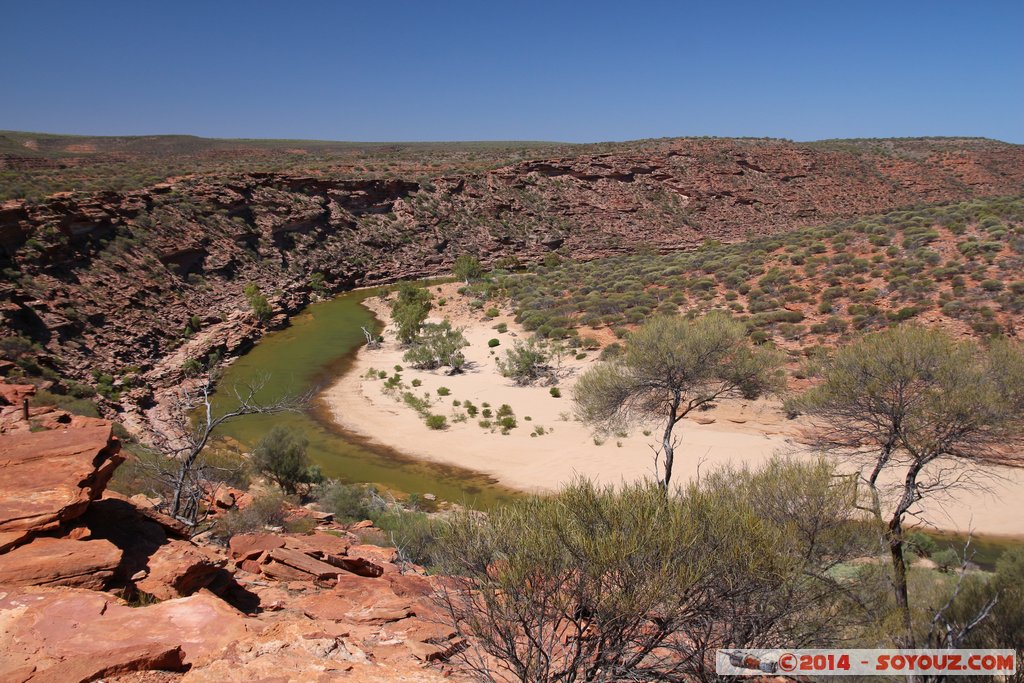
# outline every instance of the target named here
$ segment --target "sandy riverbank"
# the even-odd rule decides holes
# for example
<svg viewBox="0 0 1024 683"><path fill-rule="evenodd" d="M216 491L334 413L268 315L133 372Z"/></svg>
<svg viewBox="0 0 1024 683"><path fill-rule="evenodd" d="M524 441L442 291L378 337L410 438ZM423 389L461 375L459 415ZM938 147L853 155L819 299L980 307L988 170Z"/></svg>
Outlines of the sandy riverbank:
<svg viewBox="0 0 1024 683"><path fill-rule="evenodd" d="M431 289L448 304L433 311L432 321L446 318L461 328L471 345L464 351L470 366L466 372L451 377L443 371L421 371L408 367L390 329L382 349L361 349L349 371L320 396L337 421L349 429L409 455L487 473L507 485L527 491L550 491L579 474L609 484L655 474L653 446L658 440L657 425L632 430L629 434L600 437L572 417L571 390L577 376L598 360L596 351L581 360L570 358L563 362L564 377L558 385L562 397L552 397L547 386L519 387L499 374L495 362L515 340L528 337L507 314L487 320L480 311L472 311L455 291L459 285L450 284ZM680 424L674 480L681 482L692 480L702 471L727 463L756 465L777 454L812 457L795 439L802 426L799 421L787 420L776 400L727 401L711 411L698 414ZM937 501L926 508L924 517L941 529L1024 537L1024 470L999 469L985 491L959 492L954 500ZM367 378L370 368L394 374L395 365L402 366L402 380L416 396L431 395L430 412L447 416L449 425L445 430L431 430L413 409L383 392L384 380ZM519 425L508 434L479 427L480 416L456 422L466 412L452 403L470 401L480 409L486 401L494 411L502 404L511 405ZM386 303L374 297L365 303L386 321ZM493 328L504 321L509 329L501 334ZM496 337L500 346L489 350L487 342ZM451 390L447 397L437 395L441 386ZM544 435L531 436L537 426L544 428ZM423 384L412 388L413 379Z"/></svg>

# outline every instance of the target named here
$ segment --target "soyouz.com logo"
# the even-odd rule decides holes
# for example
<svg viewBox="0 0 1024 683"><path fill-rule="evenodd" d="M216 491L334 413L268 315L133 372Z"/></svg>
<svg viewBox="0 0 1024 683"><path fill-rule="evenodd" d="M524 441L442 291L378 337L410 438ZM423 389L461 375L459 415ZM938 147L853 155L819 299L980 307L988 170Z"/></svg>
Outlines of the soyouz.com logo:
<svg viewBox="0 0 1024 683"><path fill-rule="evenodd" d="M954 674L960 676L977 676L1010 675L1016 672L1015 650L1009 649L729 649L721 649L716 653L716 674L734 676L774 674L794 675L865 676L874 675L885 676L915 674Z"/></svg>

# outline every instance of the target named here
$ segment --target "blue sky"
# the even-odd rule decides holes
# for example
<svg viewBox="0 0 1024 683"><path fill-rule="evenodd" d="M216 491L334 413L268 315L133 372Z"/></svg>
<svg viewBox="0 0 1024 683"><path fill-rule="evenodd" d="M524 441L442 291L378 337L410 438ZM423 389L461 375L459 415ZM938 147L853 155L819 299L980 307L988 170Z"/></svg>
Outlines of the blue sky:
<svg viewBox="0 0 1024 683"><path fill-rule="evenodd" d="M788 137L794 139L936 135L986 136L1024 144L1024 0L961 2L930 1L704 2L415 1L311 2L197 2L0 0L4 39L0 44L0 128L84 134L184 133L222 137L280 137L346 140L540 140L595 141L695 135Z"/></svg>

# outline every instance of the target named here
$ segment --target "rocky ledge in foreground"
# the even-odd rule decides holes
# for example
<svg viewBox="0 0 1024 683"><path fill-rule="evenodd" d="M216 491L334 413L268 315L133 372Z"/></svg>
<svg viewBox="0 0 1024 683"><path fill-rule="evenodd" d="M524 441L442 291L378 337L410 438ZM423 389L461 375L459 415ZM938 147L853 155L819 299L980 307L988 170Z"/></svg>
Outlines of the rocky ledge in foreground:
<svg viewBox="0 0 1024 683"><path fill-rule="evenodd" d="M308 534L260 533L234 536L229 548L193 542L176 522L154 510L143 497L127 498L104 490L122 457L108 422L78 418L46 431L14 430L0 436L0 628L0 680L20 683L32 681L150 680L132 677L133 672L161 671L159 681L316 681L340 679L366 681L436 681L453 674L443 663L466 646L442 623L431 599L438 580L414 565L400 564L394 550L360 543L360 537L321 514L316 532ZM245 502L221 491L218 504L223 507Z"/></svg>

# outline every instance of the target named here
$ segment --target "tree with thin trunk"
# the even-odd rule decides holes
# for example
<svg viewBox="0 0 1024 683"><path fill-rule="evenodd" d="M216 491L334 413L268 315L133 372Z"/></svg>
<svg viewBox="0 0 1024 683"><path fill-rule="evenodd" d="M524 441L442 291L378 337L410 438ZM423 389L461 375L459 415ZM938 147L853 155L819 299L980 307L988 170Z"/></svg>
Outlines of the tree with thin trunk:
<svg viewBox="0 0 1024 683"><path fill-rule="evenodd" d="M432 296L428 290L414 283L406 281L400 281L396 287L397 294L391 305L391 318L396 327L398 340L404 345L408 345L416 340L432 307Z"/></svg>
<svg viewBox="0 0 1024 683"><path fill-rule="evenodd" d="M870 499L864 507L879 522L891 560L895 598L904 630L901 645L913 648L915 640L907 577L905 523L908 516L920 514L919 503L927 497L948 493L951 489L978 483L982 463L1012 463L1024 442L1024 352L1019 345L999 340L984 348L969 342L958 342L942 331L907 325L873 334L841 349L820 364L821 384L786 402L791 411L808 413L813 423L810 442L827 451L838 452L861 463L861 479Z"/></svg>
<svg viewBox="0 0 1024 683"><path fill-rule="evenodd" d="M458 279L463 281L468 285L471 279L475 279L481 277L484 272L483 267L478 259L470 255L460 255L455 260L453 266L453 273Z"/></svg>
<svg viewBox="0 0 1024 683"><path fill-rule="evenodd" d="M712 408L717 400L735 397L753 398L778 390L783 386L782 355L773 349L755 346L748 340L744 325L722 312L713 312L693 320L682 317L657 317L636 329L627 338L625 352L616 359L598 365L580 377L572 391L577 414L583 421L602 429L611 430L656 419L664 420L660 447L655 451L664 461L660 481L666 489L671 481L677 440L674 431L679 422L694 410Z"/></svg>
<svg viewBox="0 0 1024 683"><path fill-rule="evenodd" d="M154 476L169 493L165 504L167 513L193 529L199 526L203 517L202 502L207 492L203 463L203 455L218 427L231 420L246 415L262 414L266 415L288 411L299 411L307 402L310 395L288 396L266 403L257 400L257 396L269 380L265 376L254 383L232 388L231 407L221 412L216 411L212 400L214 376L212 375L194 389L184 390L179 394L172 409L172 422L153 434L154 446L167 460L156 460Z"/></svg>
<svg viewBox="0 0 1024 683"><path fill-rule="evenodd" d="M321 483L324 478L319 467L311 462L306 452L309 441L300 431L280 425L274 425L252 451L251 462L254 469L270 479L288 494L296 494L302 490L308 493L311 486Z"/></svg>

